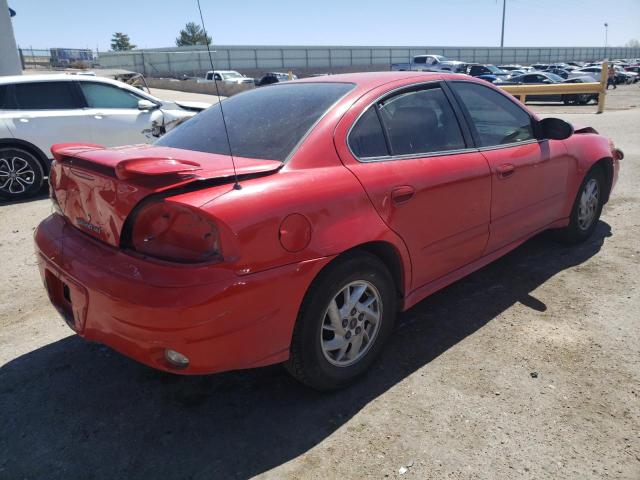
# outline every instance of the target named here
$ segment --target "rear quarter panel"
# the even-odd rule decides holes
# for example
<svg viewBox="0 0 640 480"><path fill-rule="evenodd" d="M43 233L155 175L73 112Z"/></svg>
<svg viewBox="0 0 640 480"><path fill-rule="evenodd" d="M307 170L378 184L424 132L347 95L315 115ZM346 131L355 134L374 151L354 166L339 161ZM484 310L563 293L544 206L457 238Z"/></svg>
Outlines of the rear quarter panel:
<svg viewBox="0 0 640 480"><path fill-rule="evenodd" d="M265 177L242 181L242 188L238 191L227 185L172 197L173 200L199 207L215 219L221 234L222 253L225 263L230 263L237 274L244 275L258 272L284 265L337 255L364 243L375 241L387 242L394 247L403 266L405 284L398 287L408 288L411 275L411 265L405 245L397 235L389 230L373 207L357 179L341 163L331 167L298 170L285 168L274 174ZM289 251L282 245L280 229L285 219L292 214L302 215L307 220L310 232L310 237L307 246L297 251Z"/></svg>

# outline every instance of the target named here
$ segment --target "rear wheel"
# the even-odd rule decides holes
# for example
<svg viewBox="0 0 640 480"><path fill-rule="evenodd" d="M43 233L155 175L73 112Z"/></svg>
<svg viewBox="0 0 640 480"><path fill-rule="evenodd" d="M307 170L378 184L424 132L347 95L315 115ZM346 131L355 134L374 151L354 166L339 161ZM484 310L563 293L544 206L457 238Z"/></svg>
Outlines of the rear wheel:
<svg viewBox="0 0 640 480"><path fill-rule="evenodd" d="M578 191L571 213L569 225L558 232L562 241L573 244L582 242L589 238L595 229L599 219L603 206L605 183L605 178L602 169L598 165L589 171L585 177Z"/></svg>
<svg viewBox="0 0 640 480"><path fill-rule="evenodd" d="M285 365L292 375L307 385L320 390L326 390L340 388L348 385L365 372L378 354L392 330L396 312L396 301L394 283L391 275L383 263L375 256L362 252L345 258L321 273L309 289L299 313L292 340L289 360Z"/></svg>
<svg viewBox="0 0 640 480"><path fill-rule="evenodd" d="M11 200L25 198L32 196L39 192L42 187L44 180L44 172L42 166L36 157L26 150L20 148L10 147L0 148L0 198Z"/></svg>
<svg viewBox="0 0 640 480"><path fill-rule="evenodd" d="M588 94L579 94L578 97L577 103L580 105L585 105L589 103L591 99L591 96Z"/></svg>

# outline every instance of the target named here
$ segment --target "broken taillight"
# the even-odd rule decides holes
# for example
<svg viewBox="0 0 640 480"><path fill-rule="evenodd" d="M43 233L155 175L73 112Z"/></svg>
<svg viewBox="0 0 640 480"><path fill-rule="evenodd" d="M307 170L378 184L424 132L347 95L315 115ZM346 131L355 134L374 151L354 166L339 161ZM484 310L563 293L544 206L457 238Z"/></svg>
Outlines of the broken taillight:
<svg viewBox="0 0 640 480"><path fill-rule="evenodd" d="M200 263L221 260L220 239L218 230L214 222L203 212L185 205L163 200L144 205L135 214L130 234L130 247L138 253L164 260L183 263Z"/></svg>
<svg viewBox="0 0 640 480"><path fill-rule="evenodd" d="M60 215L63 215L63 213L55 192L55 187L54 187L56 179L56 173L53 167L54 167L55 159L52 163L49 174L49 196L52 203L52 208L54 212Z"/></svg>

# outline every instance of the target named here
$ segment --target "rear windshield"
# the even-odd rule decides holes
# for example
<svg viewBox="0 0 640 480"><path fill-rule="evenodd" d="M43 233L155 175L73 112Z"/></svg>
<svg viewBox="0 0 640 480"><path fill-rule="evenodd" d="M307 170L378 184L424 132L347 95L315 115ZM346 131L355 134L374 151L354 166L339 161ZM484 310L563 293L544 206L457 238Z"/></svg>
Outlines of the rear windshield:
<svg viewBox="0 0 640 480"><path fill-rule="evenodd" d="M244 157L284 161L307 132L334 103L353 88L354 84L338 83L288 83L264 87L231 97L223 101L222 105L229 135L233 155ZM158 140L156 145L227 155L230 153L223 125L220 106L216 104L187 121Z"/></svg>

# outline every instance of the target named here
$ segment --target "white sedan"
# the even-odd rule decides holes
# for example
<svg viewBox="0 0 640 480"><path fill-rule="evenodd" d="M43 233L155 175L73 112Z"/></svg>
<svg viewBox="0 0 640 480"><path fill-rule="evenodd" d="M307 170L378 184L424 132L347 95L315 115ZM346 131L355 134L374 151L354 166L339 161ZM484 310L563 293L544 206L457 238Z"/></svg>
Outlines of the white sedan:
<svg viewBox="0 0 640 480"><path fill-rule="evenodd" d="M602 66L591 66L589 67L585 67L574 70L570 72L568 77L569 79L574 78L587 77L591 77L594 82L599 82L601 78L601 74Z"/></svg>
<svg viewBox="0 0 640 480"><path fill-rule="evenodd" d="M145 143L150 143L164 133L208 106L202 103L172 102L163 101L124 83L100 77L59 74L0 77L0 197L6 199L16 199L28 197L40 191L49 168L51 155L50 148L54 143L75 142L89 142L109 146Z"/></svg>

